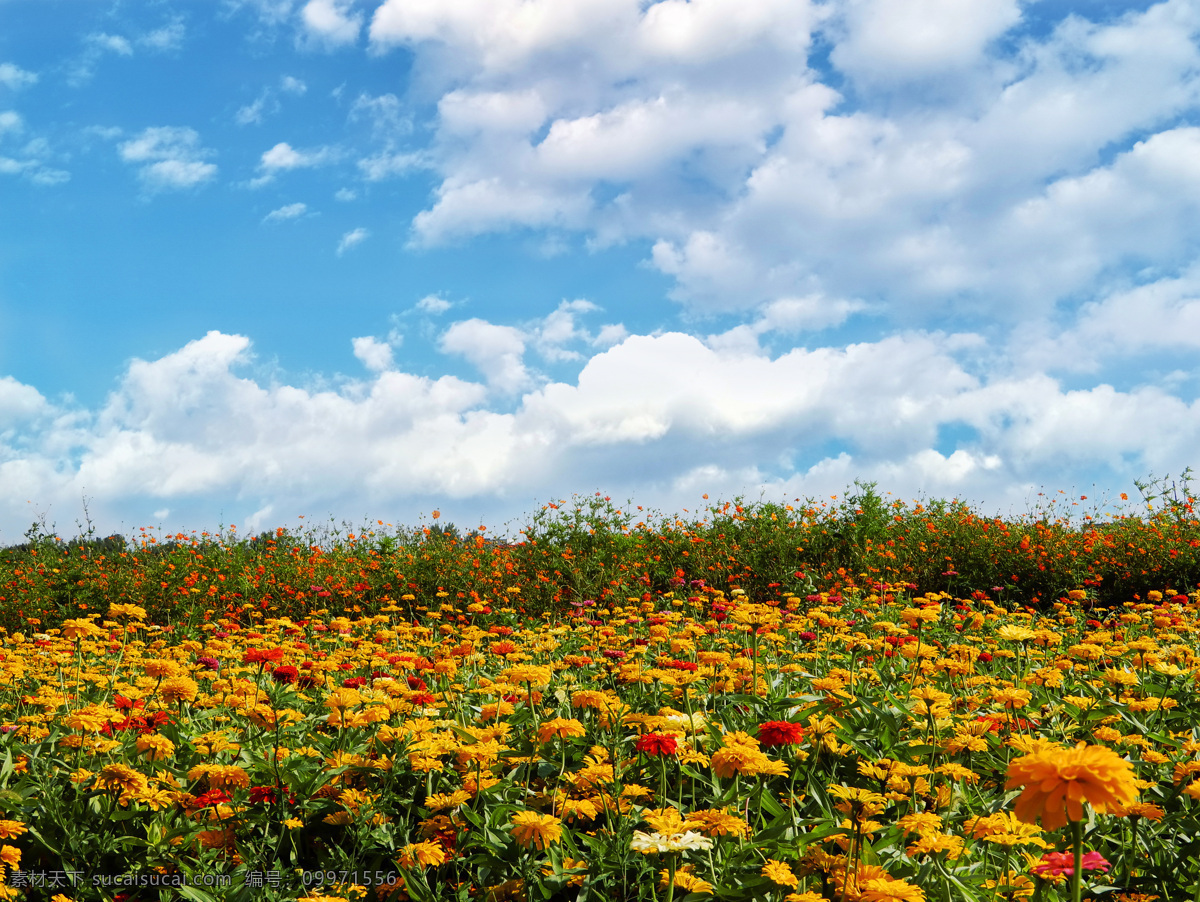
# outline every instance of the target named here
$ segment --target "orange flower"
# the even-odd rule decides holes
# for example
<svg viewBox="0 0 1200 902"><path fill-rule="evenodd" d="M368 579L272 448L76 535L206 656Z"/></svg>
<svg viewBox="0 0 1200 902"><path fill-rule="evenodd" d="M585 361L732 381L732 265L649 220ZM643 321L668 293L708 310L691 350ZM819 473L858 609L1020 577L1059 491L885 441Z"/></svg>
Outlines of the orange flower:
<svg viewBox="0 0 1200 902"><path fill-rule="evenodd" d="M1016 801L1014 811L1019 820L1033 824L1039 817L1045 830L1053 830L1065 826L1068 820L1078 821L1084 818L1083 802L1087 802L1099 812L1120 811L1135 802L1137 790L1132 764L1110 749L1099 746L1089 746L1081 742L1071 749L1057 748L1044 749L1015 760L1009 765L1006 789L1025 787Z"/></svg>

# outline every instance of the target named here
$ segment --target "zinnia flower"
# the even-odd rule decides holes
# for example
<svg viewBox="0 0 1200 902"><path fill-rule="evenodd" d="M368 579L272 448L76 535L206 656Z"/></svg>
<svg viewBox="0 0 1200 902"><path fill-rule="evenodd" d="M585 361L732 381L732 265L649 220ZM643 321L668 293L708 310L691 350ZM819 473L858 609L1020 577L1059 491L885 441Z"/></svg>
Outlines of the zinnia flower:
<svg viewBox="0 0 1200 902"><path fill-rule="evenodd" d="M561 820L551 815L544 815L529 811L522 811L513 816L513 835L524 848L533 847L544 850L550 843L557 843L561 838L562 833Z"/></svg>
<svg viewBox="0 0 1200 902"><path fill-rule="evenodd" d="M411 869L416 866L426 867L442 865L446 860L445 848L439 842L422 842L407 845L400 851L399 862L402 867Z"/></svg>
<svg viewBox="0 0 1200 902"><path fill-rule="evenodd" d="M886 877L869 879L862 882L858 888L860 902L925 902L925 895L921 889L904 881Z"/></svg>
<svg viewBox="0 0 1200 902"><path fill-rule="evenodd" d="M800 724L783 721L770 721L759 725L758 737L760 744L765 747L771 747L796 744L802 741L804 730Z"/></svg>
<svg viewBox="0 0 1200 902"><path fill-rule="evenodd" d="M1048 852L1043 855L1039 863L1031 868L1032 873L1041 876L1074 876L1074 858L1072 852ZM1111 865L1099 852L1091 851L1083 854L1081 860L1081 867L1083 871L1096 870L1107 873Z"/></svg>
<svg viewBox="0 0 1200 902"><path fill-rule="evenodd" d="M631 843L631 849L643 854L675 852L693 850L707 850L713 848L713 840L706 837L699 833L690 830L682 833L678 833L668 836L661 833L648 833L641 831L634 831Z"/></svg>
<svg viewBox="0 0 1200 902"><path fill-rule="evenodd" d="M1040 750L1015 760L1009 765L1006 789L1025 787L1015 803L1014 811L1017 817L1028 824L1040 818L1044 829L1053 830L1065 826L1068 820L1078 821L1084 818L1083 802L1089 802L1098 812L1105 813L1112 809L1121 810L1135 802L1137 791L1132 764L1108 748L1080 743L1071 749L1053 748Z"/></svg>
<svg viewBox="0 0 1200 902"><path fill-rule="evenodd" d="M798 887L798 879L788 864L773 859L769 859L760 872L776 885L794 888Z"/></svg>
<svg viewBox="0 0 1200 902"><path fill-rule="evenodd" d="M539 743L547 743L556 738L566 739L583 737L587 734L584 725L578 720L558 717L544 722L538 728Z"/></svg>
<svg viewBox="0 0 1200 902"><path fill-rule="evenodd" d="M649 733L638 738L634 745L636 750L651 756L674 755L678 747L678 741L676 736L671 734Z"/></svg>

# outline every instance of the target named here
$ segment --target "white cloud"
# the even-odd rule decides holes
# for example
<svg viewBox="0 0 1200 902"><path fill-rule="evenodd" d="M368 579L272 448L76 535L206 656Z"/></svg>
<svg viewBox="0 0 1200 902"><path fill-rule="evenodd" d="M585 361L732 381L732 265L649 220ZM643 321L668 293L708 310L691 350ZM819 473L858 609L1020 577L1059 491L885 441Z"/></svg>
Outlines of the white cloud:
<svg viewBox="0 0 1200 902"><path fill-rule="evenodd" d="M321 147L310 150L298 150L286 142L279 142L261 155L259 166L261 174L250 181L249 185L255 188L260 187L274 180L278 173L299 169L316 167L326 165L335 161L338 155L336 149L329 147Z"/></svg>
<svg viewBox="0 0 1200 902"><path fill-rule="evenodd" d="M280 104L271 97L270 92L264 92L251 103L240 107L235 115L235 121L240 125L260 124L266 114L277 112Z"/></svg>
<svg viewBox="0 0 1200 902"><path fill-rule="evenodd" d="M373 372L382 372L393 368L393 352L390 344L368 336L352 339L353 353L363 364L367 369Z"/></svg>
<svg viewBox="0 0 1200 902"><path fill-rule="evenodd" d="M103 33L94 33L87 36L87 42L90 46L102 51L114 53L123 56L131 56L133 52L132 44L128 39L122 36Z"/></svg>
<svg viewBox="0 0 1200 902"><path fill-rule="evenodd" d="M838 30L842 32L830 58L838 68L856 78L879 84L959 72L980 63L987 45L1017 23L1021 16L1018 0L850 0L839 5Z"/></svg>
<svg viewBox="0 0 1200 902"><path fill-rule="evenodd" d="M339 242L336 251L337 255L341 256L347 251L366 240L370 234L367 229L360 227L344 233Z"/></svg>
<svg viewBox="0 0 1200 902"><path fill-rule="evenodd" d="M37 74L23 69L10 62L0 63L0 84L11 90L17 90L35 84L38 79Z"/></svg>
<svg viewBox="0 0 1200 902"><path fill-rule="evenodd" d="M404 111L400 100L392 93L375 96L363 93L354 101L350 111L350 120L366 119L371 123L373 134L376 139L389 141L399 136L407 134L412 131L412 121Z"/></svg>
<svg viewBox="0 0 1200 902"><path fill-rule="evenodd" d="M363 21L361 14L350 12L353 4L351 0L309 0L301 11L301 18L308 37L326 45L333 46L352 44L357 40Z"/></svg>
<svg viewBox="0 0 1200 902"><path fill-rule="evenodd" d="M181 47L186 33L182 21L176 20L167 25L139 36L137 40L139 44L158 52L175 50Z"/></svg>
<svg viewBox="0 0 1200 902"><path fill-rule="evenodd" d="M442 178L429 207L413 219L414 244L438 244L516 228L585 233L592 248L635 240L649 241L654 265L675 280L673 298L700 312L745 311L794 298L836 298L906 326L966 306L980 315L1027 319L1100 284L1107 252L1122 240L1149 265L1173 267L1188 255L1187 203L1170 192L1173 175L1128 182L1126 208L1093 200L1093 217L1052 218L1068 184L1119 161L1141 141L1146 165L1168 167L1162 129L1177 131L1200 103L1200 14L1189 0L1171 0L1124 13L1096 8L1097 21L1070 14L1045 34L1024 30L1020 0L842 0L822 5L793 0L667 0L649 5L631 0L498 0L387 0L373 15L369 35L377 53L402 44L416 54L415 78L438 99L437 139L420 161ZM391 150L359 164L369 180L411 170L417 159ZM815 36L822 39L850 89L841 94L808 57ZM1133 216L1163 224L1146 235L1173 231L1169 241L1138 241ZM1029 229L1022 222L1041 202L1047 213Z"/></svg>
<svg viewBox="0 0 1200 902"><path fill-rule="evenodd" d="M532 380L523 362L526 338L522 331L513 327L493 324L478 318L453 323L442 335L439 346L443 352L464 357L482 373L491 387L504 394L513 394L529 386Z"/></svg>
<svg viewBox="0 0 1200 902"><path fill-rule="evenodd" d="M442 336L442 350L471 360L500 394L493 400L484 386L449 377L425 379L394 369L390 344L368 337L353 340L354 351L372 375L331 392L257 381L241 373L251 361L249 340L215 332L155 361L133 360L115 392L95 411L63 407L11 378L0 379L0 476L11 489L0 502L0 523L6 531L26 526L25 498L50 506L76 504L82 485L103 509L130 520L130 510L186 512L206 498L234 499L247 510L359 511L422 495L455 498L517 515L528 496L555 484L598 486L686 508L699 492L840 490L854 478L877 479L892 492L943 491L1000 502L1044 475L1065 476L1096 466L1124 477L1181 467L1200 436L1200 407L1151 387L1125 392L1106 386L1068 391L1044 376L974 378L964 371L947 337L915 334L841 348L796 349L778 357L722 352L684 334L634 335L587 361L574 381L545 383L532 391L522 359L527 340L522 330L469 319L455 324ZM937 443L940 428L958 423L975 429L975 437L946 448ZM523 391L514 409L493 409Z"/></svg>
<svg viewBox="0 0 1200 902"><path fill-rule="evenodd" d="M419 300L415 305L415 309L422 312L434 315L439 315L447 311L453 306L451 302L436 295L427 295Z"/></svg>
<svg viewBox="0 0 1200 902"><path fill-rule="evenodd" d="M190 188L210 180L217 175L217 166L204 160L214 153L201 145L198 133L194 129L183 127L152 127L146 129L136 137L121 143L118 148L120 156L125 162L139 165L139 177L149 191Z"/></svg>
<svg viewBox="0 0 1200 902"><path fill-rule="evenodd" d="M300 202L296 202L276 209L267 214L264 218L263 222L275 222L292 220L304 216L307 211L307 204Z"/></svg>
<svg viewBox="0 0 1200 902"><path fill-rule="evenodd" d="M280 84L280 89L286 93L289 93L297 96L302 95L307 91L307 84L302 80L293 76L288 75L282 77Z"/></svg>
<svg viewBox="0 0 1200 902"><path fill-rule="evenodd" d="M406 153L391 153L385 152L377 155L359 160L358 165L363 177L369 181L380 181L394 176L405 175L424 165L424 155L418 152Z"/></svg>
<svg viewBox="0 0 1200 902"><path fill-rule="evenodd" d="M7 133L20 133L23 129L23 122L21 116L15 111L8 110L0 113L0 137L2 137Z"/></svg>

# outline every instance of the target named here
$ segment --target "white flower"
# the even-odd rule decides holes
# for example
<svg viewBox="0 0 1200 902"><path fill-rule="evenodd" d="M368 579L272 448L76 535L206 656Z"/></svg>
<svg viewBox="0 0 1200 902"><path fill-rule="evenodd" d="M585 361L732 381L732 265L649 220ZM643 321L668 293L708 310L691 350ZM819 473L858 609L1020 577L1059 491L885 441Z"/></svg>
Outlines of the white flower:
<svg viewBox="0 0 1200 902"><path fill-rule="evenodd" d="M631 849L643 854L677 852L695 850L707 850L713 848L713 840L695 831L689 831L668 836L661 833L646 833L642 831L635 831L631 843Z"/></svg>

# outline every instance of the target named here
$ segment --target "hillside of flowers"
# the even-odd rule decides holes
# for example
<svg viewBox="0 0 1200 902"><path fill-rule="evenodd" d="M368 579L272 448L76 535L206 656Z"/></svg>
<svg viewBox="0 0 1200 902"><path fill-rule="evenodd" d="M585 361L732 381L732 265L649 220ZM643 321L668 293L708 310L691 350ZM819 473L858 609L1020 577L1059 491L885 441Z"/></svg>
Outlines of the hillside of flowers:
<svg viewBox="0 0 1200 902"><path fill-rule="evenodd" d="M787 504L735 501L666 517L594 494L543 506L511 539L451 526L333 528L238 538L235 531L65 540L38 529L0 555L0 897L65 902L80 900L760 900L862 902L1107 899L1122 902L1200 899L1200 529L1186 481L1105 516L1061 494L1017 518L984 517L960 502L900 502L858 483L842 498Z"/></svg>

